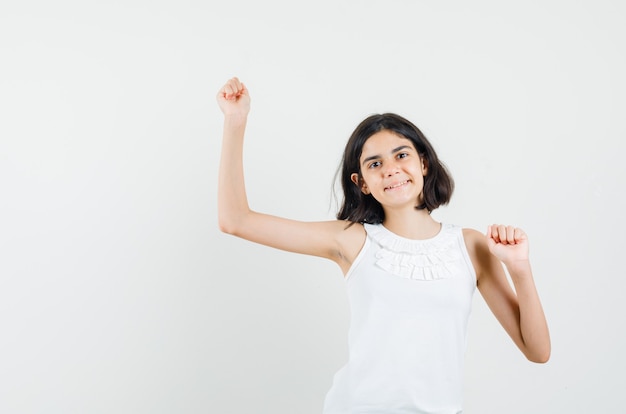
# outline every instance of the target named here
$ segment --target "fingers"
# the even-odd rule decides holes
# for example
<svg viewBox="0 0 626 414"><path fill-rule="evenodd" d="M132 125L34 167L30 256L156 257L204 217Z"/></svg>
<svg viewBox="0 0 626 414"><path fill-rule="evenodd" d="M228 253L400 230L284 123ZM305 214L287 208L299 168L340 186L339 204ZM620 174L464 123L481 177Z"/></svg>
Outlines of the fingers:
<svg viewBox="0 0 626 414"><path fill-rule="evenodd" d="M491 239L496 243L505 244L517 244L521 242L527 238L526 234L522 229L511 226L499 225L489 225L486 236Z"/></svg>
<svg viewBox="0 0 626 414"><path fill-rule="evenodd" d="M234 100L243 94L247 93L245 86L237 77L233 77L227 81L225 85L222 87L218 93L219 96L227 100Z"/></svg>

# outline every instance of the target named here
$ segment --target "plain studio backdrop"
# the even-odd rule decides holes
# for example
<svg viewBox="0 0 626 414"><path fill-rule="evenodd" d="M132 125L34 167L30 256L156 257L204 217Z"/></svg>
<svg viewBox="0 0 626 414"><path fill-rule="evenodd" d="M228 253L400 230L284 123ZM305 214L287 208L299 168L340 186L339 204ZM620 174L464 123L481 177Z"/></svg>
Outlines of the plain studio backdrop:
<svg viewBox="0 0 626 414"><path fill-rule="evenodd" d="M216 413L319 414L333 376L347 358L348 304L339 267L322 259L286 253L221 234L217 227L216 188L223 119L214 97L227 78L238 75L250 89L252 105L244 155L250 206L260 211L302 220L331 220L337 210L330 190L342 150L351 131L368 114L391 111L406 116L423 130L455 177L457 188L450 205L433 212L436 219L482 230L491 222L512 223L528 231L535 277L551 330L554 351L548 365L526 362L476 292L467 350L465 408L468 414L618 413L626 404L622 374L626 370L623 249L626 112L626 6L617 0L503 2L499 1L138 1L2 2L0 14L0 413Z"/></svg>

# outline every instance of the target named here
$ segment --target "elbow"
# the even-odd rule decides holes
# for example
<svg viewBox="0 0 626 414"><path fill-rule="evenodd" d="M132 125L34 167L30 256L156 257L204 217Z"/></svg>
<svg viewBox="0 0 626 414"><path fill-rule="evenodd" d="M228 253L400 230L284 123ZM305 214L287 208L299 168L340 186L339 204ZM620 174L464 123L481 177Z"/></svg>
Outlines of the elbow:
<svg viewBox="0 0 626 414"><path fill-rule="evenodd" d="M240 236L245 226L248 214L244 213L240 213L234 214L231 211L226 213L218 213L218 224L220 231L227 234L236 236Z"/></svg>
<svg viewBox="0 0 626 414"><path fill-rule="evenodd" d="M535 352L531 354L530 353L526 355L527 359L533 363L544 364L548 362L550 358L551 354L551 352L549 348L539 352Z"/></svg>
<svg viewBox="0 0 626 414"><path fill-rule="evenodd" d="M544 355L536 357L529 357L528 360L534 363L540 364L544 364L548 362L550 357L548 353L547 355Z"/></svg>
<svg viewBox="0 0 626 414"><path fill-rule="evenodd" d="M236 235L237 231L237 229L234 223L219 216L218 221L218 225L221 232L231 235Z"/></svg>
<svg viewBox="0 0 626 414"><path fill-rule="evenodd" d="M233 210L227 206L223 206L220 202L218 205L217 217L218 221L218 227L221 232L232 235L234 234L236 230L235 226L236 222L235 216L232 212Z"/></svg>

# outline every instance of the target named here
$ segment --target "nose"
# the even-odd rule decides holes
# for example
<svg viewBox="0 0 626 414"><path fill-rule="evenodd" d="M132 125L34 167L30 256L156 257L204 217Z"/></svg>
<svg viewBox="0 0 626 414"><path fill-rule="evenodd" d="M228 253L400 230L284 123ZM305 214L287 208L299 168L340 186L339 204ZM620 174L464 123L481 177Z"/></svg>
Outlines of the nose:
<svg viewBox="0 0 626 414"><path fill-rule="evenodd" d="M383 173L386 177L390 177L391 176L399 173L399 169L397 164L396 163L392 161L387 161L389 162L384 163Z"/></svg>

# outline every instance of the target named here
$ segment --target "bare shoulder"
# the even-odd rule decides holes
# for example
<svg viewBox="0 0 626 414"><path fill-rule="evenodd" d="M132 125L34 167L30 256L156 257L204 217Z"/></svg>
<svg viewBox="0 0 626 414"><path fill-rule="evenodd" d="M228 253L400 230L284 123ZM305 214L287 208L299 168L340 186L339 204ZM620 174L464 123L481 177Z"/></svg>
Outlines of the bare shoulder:
<svg viewBox="0 0 626 414"><path fill-rule="evenodd" d="M477 282L479 282L487 277L498 276L502 275L501 265L497 258L491 254L487 242L487 238L485 234L473 229L463 228L463 234L467 250L476 272L477 278Z"/></svg>
<svg viewBox="0 0 626 414"><path fill-rule="evenodd" d="M475 229L467 228L463 228L463 234L465 245L477 275L477 280L479 280L489 266L491 259L491 255L488 248L485 235Z"/></svg>
<svg viewBox="0 0 626 414"><path fill-rule="evenodd" d="M463 228L463 236L465 243L467 249L471 256L478 249L480 249L483 244L486 248L486 243L484 235L478 231L474 229L470 228Z"/></svg>

